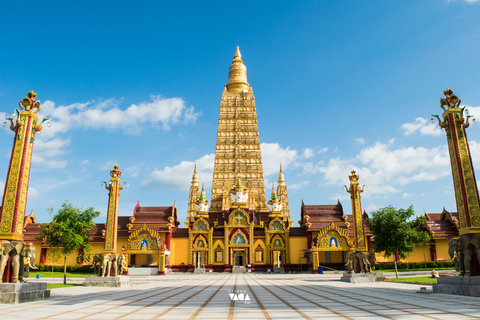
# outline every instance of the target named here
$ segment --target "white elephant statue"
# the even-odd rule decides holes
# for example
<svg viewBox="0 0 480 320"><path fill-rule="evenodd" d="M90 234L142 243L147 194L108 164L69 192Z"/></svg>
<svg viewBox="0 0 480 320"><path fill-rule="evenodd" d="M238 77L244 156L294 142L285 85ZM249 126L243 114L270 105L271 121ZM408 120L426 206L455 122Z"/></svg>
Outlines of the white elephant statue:
<svg viewBox="0 0 480 320"><path fill-rule="evenodd" d="M36 258L36 249L34 244L30 243L25 244L24 242L20 241L12 241L4 240L0 242L0 282L3 282L3 277L9 257L11 262L12 278L13 276L12 282L16 283L23 282L23 278L29 276L29 272L30 268L37 269L33 264L32 266L32 261L34 262ZM24 258L28 259L27 260L27 264L25 266Z"/></svg>

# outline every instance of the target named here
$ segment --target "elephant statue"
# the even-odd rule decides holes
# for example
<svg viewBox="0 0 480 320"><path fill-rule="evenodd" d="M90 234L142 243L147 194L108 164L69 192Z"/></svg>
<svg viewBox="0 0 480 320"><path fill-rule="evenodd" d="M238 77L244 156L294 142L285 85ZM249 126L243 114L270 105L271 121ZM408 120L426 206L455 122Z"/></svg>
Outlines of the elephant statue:
<svg viewBox="0 0 480 320"><path fill-rule="evenodd" d="M35 261L36 255L35 256L36 249L34 245L30 243L26 244L21 241L12 241L4 240L0 242L0 282L3 282L3 277L8 260L10 257L13 282L15 283L24 282L23 280L24 276L28 278L30 268L37 269L33 264L32 266L32 261ZM25 265L24 258L27 258L27 263L25 267ZM24 270L26 266L26 271Z"/></svg>
<svg viewBox="0 0 480 320"><path fill-rule="evenodd" d="M367 273L372 272L372 266L376 261L375 254L372 252L351 252L347 254L347 261L345 266L349 266L349 270L355 272Z"/></svg>
<svg viewBox="0 0 480 320"><path fill-rule="evenodd" d="M93 257L92 265L91 269L95 269L93 271L94 274L101 275L102 266L103 258L103 254L99 253L101 254L95 254Z"/></svg>
<svg viewBox="0 0 480 320"><path fill-rule="evenodd" d="M460 272L460 276L467 277L471 276L470 270L471 262L474 252L478 262L480 262L480 234L476 234L472 235L464 234L466 235L461 235L457 238L451 239L448 244L449 247L448 252L451 259L455 259L455 270Z"/></svg>
<svg viewBox="0 0 480 320"><path fill-rule="evenodd" d="M370 273L375 269L376 257L374 252L363 252L362 254L364 262L365 270L366 273Z"/></svg>
<svg viewBox="0 0 480 320"><path fill-rule="evenodd" d="M112 272L113 270L113 275L116 276L118 275L118 267L117 265L120 255L116 253L109 253L107 256L107 268L106 277L110 277L110 275Z"/></svg>
<svg viewBox="0 0 480 320"><path fill-rule="evenodd" d="M103 277L106 275L106 270L108 273L107 277L108 276L110 275L110 269L108 268L109 260L108 254L102 253L101 272L100 276Z"/></svg>
<svg viewBox="0 0 480 320"><path fill-rule="evenodd" d="M20 256L21 256L27 259L27 262L25 266L25 271L24 276L25 278L29 277L29 274L30 268L35 269L39 269L34 265L32 265L32 261L34 262L36 258L36 249L35 245L31 243L27 243L24 247L20 254ZM21 268L20 271L23 271L23 268Z"/></svg>
<svg viewBox="0 0 480 320"><path fill-rule="evenodd" d="M348 264L350 272L351 271L356 272L358 271L363 272L364 268L364 262L365 260L362 252L351 252L347 254L347 263L344 265L347 266Z"/></svg>
<svg viewBox="0 0 480 320"><path fill-rule="evenodd" d="M117 270L119 274L122 274L123 272L129 270L127 269L126 258L124 254L123 254L118 258L117 263Z"/></svg>

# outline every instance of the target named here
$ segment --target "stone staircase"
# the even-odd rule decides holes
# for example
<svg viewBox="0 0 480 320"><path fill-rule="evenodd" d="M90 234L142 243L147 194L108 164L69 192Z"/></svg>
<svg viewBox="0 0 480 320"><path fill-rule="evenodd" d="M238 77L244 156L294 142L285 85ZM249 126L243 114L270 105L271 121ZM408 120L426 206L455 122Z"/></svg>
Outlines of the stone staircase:
<svg viewBox="0 0 480 320"><path fill-rule="evenodd" d="M195 268L193 273L196 274L204 274L205 272L205 268Z"/></svg>
<svg viewBox="0 0 480 320"><path fill-rule="evenodd" d="M232 273L246 273L246 268L243 266L234 266L232 269Z"/></svg>

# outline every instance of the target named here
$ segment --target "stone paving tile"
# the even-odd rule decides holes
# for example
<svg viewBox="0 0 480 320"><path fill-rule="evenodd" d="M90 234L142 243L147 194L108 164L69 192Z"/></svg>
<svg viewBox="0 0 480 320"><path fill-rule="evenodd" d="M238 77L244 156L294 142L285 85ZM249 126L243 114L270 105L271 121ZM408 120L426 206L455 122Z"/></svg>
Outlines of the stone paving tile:
<svg viewBox="0 0 480 320"><path fill-rule="evenodd" d="M344 319L348 317L352 319L386 319L368 311L398 319L428 319L428 316L443 319L463 319L478 318L480 314L480 298L432 294L425 295L415 294L419 287L418 285L383 283L353 285L336 281L301 281L301 279L318 279L318 275L270 275L254 274L234 277L230 274L219 274L194 276L186 274L179 277L183 281L173 281L177 275L168 275L164 277L152 277L152 281L126 288L113 289L76 287L52 290L52 297L48 300L27 303L17 306L3 305L0 311L0 318L17 320L41 318L50 319L113 319L119 317L126 319L150 319L163 313L162 319L187 319L196 312L199 312L196 319L226 319L230 312L230 305L234 306L233 319L266 319L258 303L262 304L272 319L304 319L301 315L279 299L279 297L294 306L313 319ZM236 290L241 290L248 294L251 300L247 304L242 301L231 302L228 293L233 291L236 278ZM340 300L334 300L337 293ZM224 287L217 291L224 282ZM254 299L253 290L258 300ZM207 305L200 309L207 300Z"/></svg>

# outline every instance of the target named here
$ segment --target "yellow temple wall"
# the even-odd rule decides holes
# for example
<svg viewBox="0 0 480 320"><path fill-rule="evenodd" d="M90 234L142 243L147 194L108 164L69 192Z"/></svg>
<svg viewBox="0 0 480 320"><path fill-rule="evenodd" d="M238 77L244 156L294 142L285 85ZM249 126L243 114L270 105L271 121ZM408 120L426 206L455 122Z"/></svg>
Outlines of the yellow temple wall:
<svg viewBox="0 0 480 320"><path fill-rule="evenodd" d="M419 246L405 259L401 259L397 262L422 262L426 261L427 262L431 261L430 249L428 246L422 247L424 246ZM445 260L449 260L450 258L448 254L448 239L435 239L435 243L437 256L437 260L440 261ZM385 258L383 253L376 253L377 262L394 262L394 257L393 255L388 258ZM424 248L425 250L425 257L424 254Z"/></svg>
<svg viewBox="0 0 480 320"><path fill-rule="evenodd" d="M430 257L430 251L428 247L420 246L419 246L406 258L408 259L400 259L400 261L407 262L422 262L426 260L427 262L431 260Z"/></svg>
<svg viewBox="0 0 480 320"><path fill-rule="evenodd" d="M175 265L179 265L183 262L186 266L188 263L188 247L189 243L188 242L188 238L173 238L171 239L170 250L171 254L170 257L170 264Z"/></svg>
<svg viewBox="0 0 480 320"><path fill-rule="evenodd" d="M449 260L450 258L449 254L448 253L448 240L446 239L438 239L435 241L436 247L437 260Z"/></svg>
<svg viewBox="0 0 480 320"><path fill-rule="evenodd" d="M299 251L304 249L308 249L307 237L289 237L289 253L290 263L292 264L296 264L300 263L299 260Z"/></svg>

